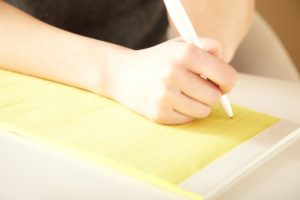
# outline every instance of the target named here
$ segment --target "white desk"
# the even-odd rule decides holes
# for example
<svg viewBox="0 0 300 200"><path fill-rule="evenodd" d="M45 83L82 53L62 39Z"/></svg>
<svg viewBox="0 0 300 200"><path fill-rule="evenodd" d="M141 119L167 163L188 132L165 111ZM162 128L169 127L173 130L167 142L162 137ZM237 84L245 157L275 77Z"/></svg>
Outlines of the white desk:
<svg viewBox="0 0 300 200"><path fill-rule="evenodd" d="M248 75L241 75L241 76L237 85L230 95L231 100L236 103L258 111L264 112L285 119L295 122L300 124L300 82L290 82L261 77L254 76Z"/></svg>
<svg viewBox="0 0 300 200"><path fill-rule="evenodd" d="M290 146L261 168L257 170L244 180L223 195L224 196L218 200L255 200L260 199L265 200L269 199L276 200L288 199L289 200L300 200L300 192L299 188L300 182L300 141L297 142ZM233 101L241 105L243 105L253 109L286 119L300 124L300 83L294 83L270 79L243 75L241 78L239 83L230 96Z"/></svg>
<svg viewBox="0 0 300 200"><path fill-rule="evenodd" d="M23 139L9 138L0 137L0 200L56 200L65 199L70 200L95 199L170 199L174 200L179 198L167 192L162 195L160 191L153 187L125 177L116 176L114 172L108 171L105 169L98 170L97 167L84 162L78 162L78 159L64 156L59 153L50 151L38 145L32 148L29 144L24 145ZM237 199L241 200L256 199L270 199L274 200L279 199L298 200L300 197L300 190L298 189L300 184L300 142L287 149L256 172L226 193L220 200L227 199L233 200ZM230 97L233 102L292 121L300 123L300 83L292 83L257 77L242 75L236 89L231 93ZM101 179L97 176L100 172L103 175ZM122 188L115 191L115 187ZM271 196L275 198L268 198Z"/></svg>

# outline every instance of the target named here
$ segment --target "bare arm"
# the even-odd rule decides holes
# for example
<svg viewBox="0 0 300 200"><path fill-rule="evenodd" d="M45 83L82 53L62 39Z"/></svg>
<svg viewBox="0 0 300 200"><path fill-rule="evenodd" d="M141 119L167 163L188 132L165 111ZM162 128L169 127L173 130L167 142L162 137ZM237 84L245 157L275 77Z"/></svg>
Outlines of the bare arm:
<svg viewBox="0 0 300 200"><path fill-rule="evenodd" d="M207 37L212 38L222 43L224 48L224 52L223 52L225 61L228 62L231 60L237 48L241 41L244 37L247 32L250 25L254 8L255 0L182 0L183 3L188 12L199 35L203 37Z"/></svg>
<svg viewBox="0 0 300 200"><path fill-rule="evenodd" d="M178 124L185 123L194 119L207 117L211 107L219 101L221 94L230 91L235 84L237 73L232 67L216 58L220 53L220 45L215 41L208 39L203 39L205 46L209 53L201 50L194 46L178 40L171 40L151 48L137 51L129 49L116 45L78 35L53 27L38 20L0 0L0 68L10 70L55 81L77 87L114 99L134 111L153 121L166 124ZM201 78L200 74L210 79L214 83ZM206 68L207 64L211 68Z"/></svg>
<svg viewBox="0 0 300 200"><path fill-rule="evenodd" d="M104 87L105 81L109 75L109 70L115 66L119 65L120 59L129 50L119 46L85 37L68 32L46 24L0 0L0 67L18 72L51 80L81 88L106 95L107 95ZM112 55L119 58L115 59Z"/></svg>

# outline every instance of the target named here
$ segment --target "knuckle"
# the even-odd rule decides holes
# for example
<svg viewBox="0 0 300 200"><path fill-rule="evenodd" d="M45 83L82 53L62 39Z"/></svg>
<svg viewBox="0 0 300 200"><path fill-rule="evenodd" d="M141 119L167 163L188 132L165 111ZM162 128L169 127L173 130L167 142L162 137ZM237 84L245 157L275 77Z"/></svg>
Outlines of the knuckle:
<svg viewBox="0 0 300 200"><path fill-rule="evenodd" d="M168 88L166 87L164 87L161 91L157 98L155 102L155 107L159 109L159 110L163 110L168 104L167 105L168 101Z"/></svg>
<svg viewBox="0 0 300 200"><path fill-rule="evenodd" d="M152 115L148 118L152 121L156 123L163 124L169 124L171 123L170 119L171 120L168 116L169 115L166 109L162 107L160 107L156 109L155 114Z"/></svg>
<svg viewBox="0 0 300 200"><path fill-rule="evenodd" d="M185 44L173 54L171 60L170 59L170 64L171 68L180 69L184 68L188 62L190 60L197 56L197 49L198 49L195 45L191 44Z"/></svg>
<svg viewBox="0 0 300 200"><path fill-rule="evenodd" d="M220 42L216 40L212 39L207 39L202 41L204 41L204 46L205 46L204 48L208 51L218 52L222 52L223 51L223 47L224 45Z"/></svg>
<svg viewBox="0 0 300 200"><path fill-rule="evenodd" d="M198 50L196 46L193 44L187 44L185 48L184 54L184 58L191 58L191 57L196 55Z"/></svg>
<svg viewBox="0 0 300 200"><path fill-rule="evenodd" d="M180 78L181 75L180 70L178 67L174 66L172 67L170 67L170 68L166 74L165 75L163 79L165 84L168 86L174 85Z"/></svg>
<svg viewBox="0 0 300 200"><path fill-rule="evenodd" d="M178 53L176 57L178 62L181 63L185 61L186 59L190 59L191 57L192 56L196 54L197 52L197 47L195 45L191 44L184 44L181 49Z"/></svg>
<svg viewBox="0 0 300 200"><path fill-rule="evenodd" d="M170 68L169 71L171 72L175 70L175 69L179 69L184 67L185 65L185 59L180 53L177 57L177 55L173 57L175 58L171 59L169 64Z"/></svg>
<svg viewBox="0 0 300 200"><path fill-rule="evenodd" d="M152 121L156 121L160 119L168 112L170 105L169 101L168 100L168 95L166 89L165 89L156 100L154 103L154 107L152 112L151 114L151 118L154 120Z"/></svg>
<svg viewBox="0 0 300 200"><path fill-rule="evenodd" d="M156 109L155 109L154 113L151 114L148 118L152 121L158 123L163 123L165 120L163 109L159 108L158 108Z"/></svg>

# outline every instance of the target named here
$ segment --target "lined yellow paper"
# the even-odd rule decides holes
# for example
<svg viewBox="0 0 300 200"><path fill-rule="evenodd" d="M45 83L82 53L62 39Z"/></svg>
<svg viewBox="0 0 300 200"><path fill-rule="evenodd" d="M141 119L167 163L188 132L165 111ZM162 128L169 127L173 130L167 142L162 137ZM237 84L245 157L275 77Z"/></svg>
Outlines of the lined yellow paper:
<svg viewBox="0 0 300 200"><path fill-rule="evenodd" d="M179 183L227 152L278 121L276 118L234 105L235 116L233 119L228 119L220 107L215 108L212 113L207 119L195 121L186 125L168 126L156 124L141 117L112 101L82 90L35 78L6 71L0 69L0 127L35 140L49 144L64 151L96 163L101 164L135 177L152 183L196 200L197 196L176 187Z"/></svg>

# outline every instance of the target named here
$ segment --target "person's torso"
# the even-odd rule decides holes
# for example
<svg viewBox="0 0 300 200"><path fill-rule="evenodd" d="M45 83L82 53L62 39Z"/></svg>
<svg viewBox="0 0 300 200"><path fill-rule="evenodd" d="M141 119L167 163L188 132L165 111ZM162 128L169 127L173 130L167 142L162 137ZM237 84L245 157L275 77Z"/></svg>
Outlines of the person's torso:
<svg viewBox="0 0 300 200"><path fill-rule="evenodd" d="M71 32L121 45L135 49L139 49L149 47L157 44L165 39L168 22L165 8L162 0L83 0L11 0L6 0L6 1L30 14L39 19L54 26L64 29Z"/></svg>

